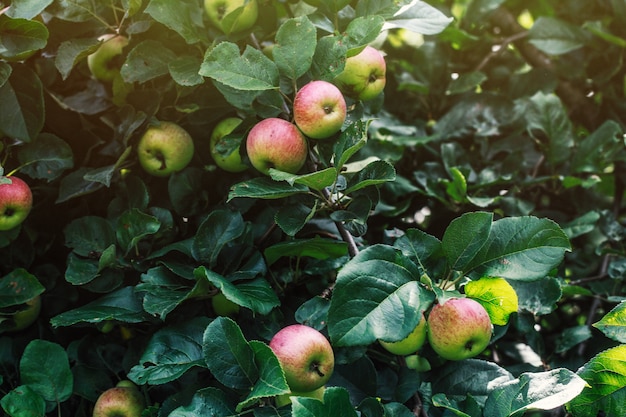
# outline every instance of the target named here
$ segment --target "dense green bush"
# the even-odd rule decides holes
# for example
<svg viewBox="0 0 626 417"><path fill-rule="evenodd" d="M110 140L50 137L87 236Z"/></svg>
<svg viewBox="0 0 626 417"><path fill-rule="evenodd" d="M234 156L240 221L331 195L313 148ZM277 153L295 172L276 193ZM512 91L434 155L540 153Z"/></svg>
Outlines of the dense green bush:
<svg viewBox="0 0 626 417"><path fill-rule="evenodd" d="M32 211L20 226L0 233L0 404L5 416L89 416L100 393L128 378L140 388L148 405L143 416L472 416L570 415L574 417L626 415L626 256L623 200L625 183L626 3L622 0L364 0L258 0L258 17L252 27L233 31L239 8L220 29L210 22L200 0L17 0L0 2L0 164L5 176L17 176L31 185L34 201ZM291 120L293 94L309 80L334 81L346 59L370 44L385 53L387 69L385 92L369 102L347 98L349 113L340 133L329 140L310 140L306 167L294 174L271 169L269 177L252 168L245 150L246 131L258 120L275 117ZM452 297L472 297L486 306L495 329L490 344L479 356L461 361L442 360L428 344L410 358L390 354L376 341L404 339L433 305ZM295 396L291 405L276 407L275 396L290 393L278 360L266 344L281 327L298 322L314 327L329 337L337 362L322 401ZM147 128L164 121L177 123L192 135L195 152L185 169L165 177L149 175L138 163L137 144ZM235 115L243 121L219 150L224 154L239 147L247 170L233 174L218 167L211 157L209 140L216 123ZM128 38L110 80L96 79L86 58L114 33ZM34 298L42 302L35 322L18 330L16 320ZM237 306L230 315L219 316L210 301L218 294Z"/></svg>

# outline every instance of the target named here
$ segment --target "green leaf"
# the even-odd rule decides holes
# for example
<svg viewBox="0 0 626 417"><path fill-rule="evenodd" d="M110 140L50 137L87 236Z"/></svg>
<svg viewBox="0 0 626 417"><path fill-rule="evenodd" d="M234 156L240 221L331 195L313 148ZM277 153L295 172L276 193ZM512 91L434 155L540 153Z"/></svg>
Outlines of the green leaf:
<svg viewBox="0 0 626 417"><path fill-rule="evenodd" d="M49 33L46 25L38 21L19 18L11 19L8 15L0 14L0 39L3 39L0 43L0 58L19 61L26 58L34 52L44 48L47 44Z"/></svg>
<svg viewBox="0 0 626 417"><path fill-rule="evenodd" d="M0 400L0 404L6 413L11 417L46 417L46 400L33 389L27 385L20 385L5 395Z"/></svg>
<svg viewBox="0 0 626 417"><path fill-rule="evenodd" d="M136 287L136 291L143 293L143 304L145 311L151 314L159 316L161 320L165 320L168 314L185 301L193 296L194 286L195 282L181 277L164 266L160 265L150 269L141 275L141 282Z"/></svg>
<svg viewBox="0 0 626 417"><path fill-rule="evenodd" d="M134 208L124 212L118 219L116 230L116 237L118 242L126 254L135 249L140 241L148 236L153 235L159 231L161 224L159 220L155 217L147 214L138 209Z"/></svg>
<svg viewBox="0 0 626 417"><path fill-rule="evenodd" d="M80 167L61 178L61 183L59 189L59 194L55 203L61 203L77 197L84 196L104 187L104 184L86 180L84 177L94 170L87 167Z"/></svg>
<svg viewBox="0 0 626 417"><path fill-rule="evenodd" d="M380 34L384 23L384 17L377 15L372 15L368 16L362 16L352 19L342 34L341 43L346 45L348 49L348 56L355 55L363 49L367 45L375 41Z"/></svg>
<svg viewBox="0 0 626 417"><path fill-rule="evenodd" d="M556 278L550 277L540 279L531 281L509 281L515 290L518 296L519 308L526 310L536 315L546 315L557 309L557 302L561 299L563 292L560 282Z"/></svg>
<svg viewBox="0 0 626 417"><path fill-rule="evenodd" d="M141 42L130 50L126 59L120 70L122 76L125 82L131 83L136 82L142 83L164 75L169 74L169 64L176 59L175 53L169 49L165 47L162 43L152 39L148 39Z"/></svg>
<svg viewBox="0 0 626 417"><path fill-rule="evenodd" d="M382 29L387 30L397 28L403 28L418 33L426 35L434 35L439 33L445 29L453 20L453 18L445 16L441 11L421 0L414 0L405 6L401 7L392 18L388 19Z"/></svg>
<svg viewBox="0 0 626 417"><path fill-rule="evenodd" d="M145 10L153 19L179 34L189 44L193 44L201 41L200 33L203 28L195 24L194 18L194 14L200 11L197 3L189 0L181 0L174 2L167 0L150 0Z"/></svg>
<svg viewBox="0 0 626 417"><path fill-rule="evenodd" d="M577 144L577 149L573 157L572 164L575 172L584 172L601 173L611 163L616 160L618 156L624 150L624 129L616 122L612 120L607 120L603 124Z"/></svg>
<svg viewBox="0 0 626 417"><path fill-rule="evenodd" d="M2 87L8 80L13 70L13 68L10 64L6 62L0 61L0 87Z"/></svg>
<svg viewBox="0 0 626 417"><path fill-rule="evenodd" d="M226 387L238 389L249 389L253 387L259 377L259 370L255 360L254 351L244 337L240 328L232 319L225 317L218 317L207 326L203 338L203 353L206 364L215 378Z"/></svg>
<svg viewBox="0 0 626 417"><path fill-rule="evenodd" d="M469 359L461 361L452 361L439 368L432 382L432 393L445 393L448 397L472 395L478 400L483 402L492 391L499 386L505 385L509 381L514 380L513 376L510 372L493 362L475 359Z"/></svg>
<svg viewBox="0 0 626 417"><path fill-rule="evenodd" d="M279 70L282 75L292 80L296 80L306 73L311 66L317 43L316 28L306 16L300 16L300 17L289 19L281 24L276 34L276 43L272 51L272 55Z"/></svg>
<svg viewBox="0 0 626 417"><path fill-rule="evenodd" d="M47 401L55 402L59 403L69 399L73 392L73 385L74 381L72 373L70 369L68 357L64 349L58 344L46 340L34 339L25 348L20 361L20 379L23 385L27 385L41 396Z"/></svg>
<svg viewBox="0 0 626 417"><path fill-rule="evenodd" d="M332 167L310 173L301 175L292 174L282 171L270 169L271 178L277 181L287 181L290 185L297 184L301 184L318 191L333 184L337 177L337 169Z"/></svg>
<svg viewBox="0 0 626 417"><path fill-rule="evenodd" d="M197 366L205 367L202 349L203 334L210 321L208 317L197 317L182 323L169 326L155 332L150 339L137 365L133 366L128 374L128 378L140 385L161 385L178 379L190 369Z"/></svg>
<svg viewBox="0 0 626 417"><path fill-rule="evenodd" d="M398 248L402 253L417 265L419 266L421 275L426 274L436 277L437 273L442 267L445 262L445 258L441 242L439 239L424 232L422 230L413 228L406 231L404 235L397 239L394 243L394 247Z"/></svg>
<svg viewBox="0 0 626 417"><path fill-rule="evenodd" d="M259 278L234 284L220 275L201 266L194 270L194 274L198 280L205 279L222 292L228 300L238 305L249 309L256 313L264 315L269 314L272 309L280 305L280 301L272 288L264 278Z"/></svg>
<svg viewBox="0 0 626 417"><path fill-rule="evenodd" d="M311 74L313 79L331 81L342 72L345 66L346 55L348 50L347 46L340 41L341 37L328 35L321 38L317 41L316 49L311 67Z"/></svg>
<svg viewBox="0 0 626 417"><path fill-rule="evenodd" d="M556 341L555 353L560 354L564 353L583 342L592 338L593 336L590 327L585 325L578 326L567 328L561 331Z"/></svg>
<svg viewBox="0 0 626 417"><path fill-rule="evenodd" d="M588 40L588 36L584 30L578 26L557 18L544 16L540 16L535 22L529 32L529 42L542 51L550 55L559 55L567 53L583 47Z"/></svg>
<svg viewBox="0 0 626 417"><path fill-rule="evenodd" d="M204 78L198 74L199 69L201 65L201 60L193 56L183 56L176 59L169 64L169 71L172 78L176 83L182 86L191 87L199 85L204 82Z"/></svg>
<svg viewBox="0 0 626 417"><path fill-rule="evenodd" d="M525 411L537 409L542 410L550 410L565 404L580 394L586 385L585 381L569 369L559 368L547 372L523 373L520 377L497 388L487 398L484 409L484 414L492 416L521 416Z"/></svg>
<svg viewBox="0 0 626 417"><path fill-rule="evenodd" d="M229 42L222 42L206 54L199 71L200 75L211 78L220 83L238 90L251 91L271 90L279 88L279 73L277 65L260 51L248 45L241 56L237 44Z"/></svg>
<svg viewBox="0 0 626 417"><path fill-rule="evenodd" d="M452 95L464 93L469 91L473 91L485 81L488 79L488 76L482 72L477 71L468 73L460 74L458 78L452 80L449 85L447 90L445 94Z"/></svg>
<svg viewBox="0 0 626 417"><path fill-rule="evenodd" d="M254 352L255 362L259 370L259 378L246 398L237 405L237 412L241 412L244 408L248 407L262 399L291 392L287 384L283 370L276 356L267 344L257 341L251 341L250 346Z"/></svg>
<svg viewBox="0 0 626 417"><path fill-rule="evenodd" d="M60 44L54 61L57 69L61 75L63 80L66 80L74 67L81 61L85 59L90 54L96 51L100 44L100 41L96 38L78 38L76 39L69 39L64 41Z"/></svg>
<svg viewBox="0 0 626 417"><path fill-rule="evenodd" d="M620 345L604 351L596 355L576 372L588 384L581 394L567 403L567 409L575 417L595 417L601 413L610 416L617 416L626 415L626 345Z"/></svg>
<svg viewBox="0 0 626 417"><path fill-rule="evenodd" d="M276 224L289 236L293 237L298 233L315 214L315 210L303 204L287 204L279 208L274 217Z"/></svg>
<svg viewBox="0 0 626 417"><path fill-rule="evenodd" d="M0 88L0 129L3 134L27 142L34 140L39 134L43 126L45 118L43 92L43 87L41 81L35 73L27 67L19 67L19 70L12 71L8 80Z"/></svg>
<svg viewBox="0 0 626 417"><path fill-rule="evenodd" d="M46 9L54 0L13 0L10 7L6 11L7 16L13 18L32 19L38 15Z"/></svg>
<svg viewBox="0 0 626 417"><path fill-rule="evenodd" d="M456 202L460 203L465 201L467 197L467 181L461 170L456 167L450 167L448 171L453 180L442 180L442 182L446 187L446 193Z"/></svg>
<svg viewBox="0 0 626 417"><path fill-rule="evenodd" d="M570 240L574 238L585 234L591 232L595 230L599 221L601 217L600 213L596 211L591 211L561 226L563 230L566 234Z"/></svg>
<svg viewBox="0 0 626 417"><path fill-rule="evenodd" d="M35 140L20 147L18 154L18 159L23 166L20 171L33 178L44 179L51 181L59 177L64 171L73 167L73 152L71 147L63 140L52 134L46 133L42 133Z"/></svg>
<svg viewBox="0 0 626 417"><path fill-rule="evenodd" d="M268 266L272 264L282 257L311 257L317 259L322 259L336 258L347 255L347 244L342 241L322 238L318 236L310 239L296 239L278 243L271 246L265 249L264 253Z"/></svg>
<svg viewBox="0 0 626 417"><path fill-rule="evenodd" d="M64 228L65 241L65 245L73 250L77 254L84 257L88 257L94 253L101 253L112 244L116 243L115 233L113 228L109 221L101 217L93 216L83 216L72 221Z"/></svg>
<svg viewBox="0 0 626 417"><path fill-rule="evenodd" d="M466 296L479 302L488 311L492 324L502 326L506 325L511 314L518 312L518 299L517 294L513 288L507 281L502 278L494 277L484 277L476 281L470 281L464 286Z"/></svg>
<svg viewBox="0 0 626 417"><path fill-rule="evenodd" d="M603 332L608 337L621 343L626 343L626 301L623 301L616 306L599 321L593 324L593 326Z"/></svg>
<svg viewBox="0 0 626 417"><path fill-rule="evenodd" d="M200 262L207 263L210 268L215 267L219 254L225 246L242 235L245 229L246 225L240 213L235 211L221 210L215 210L209 214L199 227L193 242L192 251L194 259Z"/></svg>
<svg viewBox="0 0 626 417"><path fill-rule="evenodd" d="M367 248L355 256L339 271L328 314L328 332L334 346L347 346L368 345L378 339L393 341L407 336L416 326L421 318L421 314L433 302L434 294L424 289L419 282L420 274L418 267L398 250L389 246L378 244Z"/></svg>
<svg viewBox="0 0 626 417"><path fill-rule="evenodd" d="M495 276L515 280L525 280L530 281L545 277L555 267L562 261L565 252L571 249L568 238L556 223L548 219L542 219L531 216L504 218L493 222L491 232L487 241L481 250L467 267L467 271L480 276Z"/></svg>
<svg viewBox="0 0 626 417"><path fill-rule="evenodd" d="M361 170L357 174L350 182L348 187L344 192L344 194L349 194L369 186L378 185L395 180L396 176L395 167L388 162L381 160L377 160L368 164Z"/></svg>
<svg viewBox="0 0 626 417"><path fill-rule="evenodd" d="M341 133L333 149L334 153L334 165L337 172L340 172L347 161L367 143L367 123L360 120L351 124L345 129Z"/></svg>
<svg viewBox="0 0 626 417"><path fill-rule="evenodd" d="M621 48L626 48L626 39L625 39L614 34L610 33L610 28L608 28L600 21L586 21L582 27L607 42L620 47Z"/></svg>
<svg viewBox="0 0 626 417"><path fill-rule="evenodd" d="M342 387L326 387L324 394L324 398L323 402L313 398L297 396L293 397L292 404L292 417L335 417L339 416L346 417L357 417L356 411L351 403L348 391Z"/></svg>
<svg viewBox="0 0 626 417"><path fill-rule="evenodd" d="M447 258L451 269L459 271L464 271L466 267L483 247L487 241L490 233L493 220L493 214L486 212L475 212L464 214L452 221L445 230L441 243L443 251Z"/></svg>
<svg viewBox="0 0 626 417"><path fill-rule="evenodd" d="M66 311L56 316L52 317L50 321L53 327L71 326L80 323L98 323L109 320L115 320L128 323L139 323L150 320L150 317L144 312L141 301L134 291L134 287L125 287L110 293L106 294L99 298L80 307Z"/></svg>
<svg viewBox="0 0 626 417"><path fill-rule="evenodd" d="M45 288L34 275L30 274L25 268L16 268L0 279L0 309L7 307L16 306L25 303L45 291Z"/></svg>
<svg viewBox="0 0 626 417"><path fill-rule="evenodd" d="M258 177L236 184L232 186L228 197L228 201L238 197L265 199L278 199L283 198L297 194L303 194L309 192L309 188L302 184L297 184L291 185L285 182L278 182L266 177Z"/></svg>
<svg viewBox="0 0 626 417"><path fill-rule="evenodd" d="M217 388L211 387L207 387L196 391L188 404L174 409L169 415L169 417L195 417L199 416L208 417L216 417L233 416L237 414L234 407L235 401L233 393L227 393Z"/></svg>

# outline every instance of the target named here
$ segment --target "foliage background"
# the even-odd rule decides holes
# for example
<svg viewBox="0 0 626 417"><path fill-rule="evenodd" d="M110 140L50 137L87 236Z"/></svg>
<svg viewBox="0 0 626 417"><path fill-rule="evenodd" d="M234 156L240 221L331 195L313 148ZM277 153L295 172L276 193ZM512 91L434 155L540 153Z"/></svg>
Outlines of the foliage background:
<svg viewBox="0 0 626 417"><path fill-rule="evenodd" d="M144 415L295 415L411 416L625 415L626 396L624 285L626 266L623 219L626 4L623 0L326 1L317 8L302 1L260 0L261 17L249 32L225 35L209 24L199 1L15 0L0 7L0 154L3 170L29 181L36 199L32 213L20 228L0 233L2 410L9 416L88 415L99 393L124 378L137 382L150 405ZM385 51L388 71L385 93L373 102L352 103L349 122L335 144L320 144L309 175L261 177L251 169L241 174L224 173L213 164L208 151L209 132L221 118L235 114L251 121L281 114L295 87L312 78L333 79L349 51L370 43ZM497 329L489 349L476 359L445 363L425 348L432 370L417 372L376 345L376 338L402 339L436 297L446 297L438 284L476 282L485 274L505 277L519 297L519 310ZM288 391L278 364L265 344L281 326L302 321L327 333L339 362L323 403L298 398L291 407L274 408L272 396ZM197 151L189 168L166 179L147 176L136 163L135 146L145 127L155 119L177 121L193 135ZM105 33L123 33L132 40L119 61L121 74L109 85L91 77L85 61ZM9 332L13 314L34 296L41 295L43 310L35 324L19 332ZM243 308L234 318L217 317L209 300L220 291ZM326 188L347 197L337 205L323 193ZM282 46L270 58L259 51L276 41ZM375 275L390 276L390 285L377 288ZM360 304L348 313L340 306L355 300ZM402 5L410 5L408 15L395 15ZM386 296L379 300L369 289L379 289ZM368 324L361 333L354 322Z"/></svg>

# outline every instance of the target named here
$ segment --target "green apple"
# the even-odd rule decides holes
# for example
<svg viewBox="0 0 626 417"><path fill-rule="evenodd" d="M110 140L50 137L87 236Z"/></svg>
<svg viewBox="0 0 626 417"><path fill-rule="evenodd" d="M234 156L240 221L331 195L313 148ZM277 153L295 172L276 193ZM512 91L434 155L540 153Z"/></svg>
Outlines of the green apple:
<svg viewBox="0 0 626 417"><path fill-rule="evenodd" d="M113 35L109 34L100 38L102 42L96 51L87 57L87 63L90 71L95 78L101 81L110 82L118 75L120 70L115 58L121 55L124 47L128 46L129 39L122 35Z"/></svg>
<svg viewBox="0 0 626 417"><path fill-rule="evenodd" d="M269 174L269 169L273 168L293 174L297 173L305 164L308 154L308 144L305 137L295 124L280 118L267 118L254 125L247 135L246 146L248 156L253 166L262 173Z"/></svg>
<svg viewBox="0 0 626 417"><path fill-rule="evenodd" d="M249 167L242 162L239 150L239 145L235 146L231 143L226 143L227 140L231 140L227 136L235 130L243 121L237 117L230 117L220 121L213 129L210 139L210 153L217 166L229 172L242 172ZM222 152L225 149L231 152L226 155ZM234 138L233 141L241 142L241 138Z"/></svg>
<svg viewBox="0 0 626 417"><path fill-rule="evenodd" d="M405 357L405 363L408 369L412 369L418 372L426 372L431 370L431 366L428 360L425 358L416 354L412 354L414 355L409 355Z"/></svg>
<svg viewBox="0 0 626 417"><path fill-rule="evenodd" d="M211 298L212 307L215 313L219 316L235 316L240 310L240 306L237 304L227 299L221 291Z"/></svg>
<svg viewBox="0 0 626 417"><path fill-rule="evenodd" d="M318 139L324 139L332 136L340 130L346 118L347 111L345 99L341 91L333 84L329 82L321 80L316 80L308 83L298 90L294 99L293 108L294 120L296 124L304 134L311 138Z"/></svg>
<svg viewBox="0 0 626 417"><path fill-rule="evenodd" d="M137 147L138 159L141 165L146 172L154 176L165 177L182 170L191 162L194 154L194 143L192 138L189 133L176 123L166 121L162 121L157 124L152 125L147 129L139 140Z"/></svg>
<svg viewBox="0 0 626 417"><path fill-rule="evenodd" d="M464 297L449 298L442 303L435 304L428 316L428 341L432 348L440 357L450 360L460 360L473 357L479 354L487 347L490 342L493 330L493 326L490 320L489 315L483 306L475 300Z"/></svg>
<svg viewBox="0 0 626 417"><path fill-rule="evenodd" d="M297 396L300 397L314 398L323 401L324 397L325 390L325 386L322 386L317 389L313 391L307 392L291 392L287 394L278 395L275 399L277 407L287 406L285 405L291 404L291 397Z"/></svg>
<svg viewBox="0 0 626 417"><path fill-rule="evenodd" d="M340 89L346 95L354 99L364 101L371 100L379 95L383 90L386 84L386 63L383 54L372 46L368 45L357 54L346 59L345 66L342 72L333 81Z"/></svg>
<svg viewBox="0 0 626 417"><path fill-rule="evenodd" d="M328 382L334 370L334 355L332 347L326 337L316 329L302 324L293 324L283 328L274 335L270 341L269 346L277 357L285 375L287 383L292 392L313 392Z"/></svg>
<svg viewBox="0 0 626 417"><path fill-rule="evenodd" d="M25 303L22 309L17 311L11 316L12 324L4 330L10 332L16 332L25 329L34 323L39 316L41 309L41 296L37 295Z"/></svg>
<svg viewBox="0 0 626 417"><path fill-rule="evenodd" d="M20 178L13 176L2 176L0 179L0 231L4 231L12 229L21 224L28 216L32 208L33 200L32 192L28 184Z"/></svg>
<svg viewBox="0 0 626 417"><path fill-rule="evenodd" d="M210 21L218 28L227 34L240 32L251 28L255 23L258 17L258 7L257 0L204 0L204 7Z"/></svg>
<svg viewBox="0 0 626 417"><path fill-rule="evenodd" d="M100 395L95 403L92 416L95 417L140 417L145 407L144 399L138 388L130 381L120 381L116 387L110 388L105 391Z"/></svg>
<svg viewBox="0 0 626 417"><path fill-rule="evenodd" d="M427 335L427 329L426 320L423 315L416 326L407 337L399 341L394 342L390 342L379 340L379 343L388 351L396 355L401 355L403 356L416 353L423 345L425 343Z"/></svg>

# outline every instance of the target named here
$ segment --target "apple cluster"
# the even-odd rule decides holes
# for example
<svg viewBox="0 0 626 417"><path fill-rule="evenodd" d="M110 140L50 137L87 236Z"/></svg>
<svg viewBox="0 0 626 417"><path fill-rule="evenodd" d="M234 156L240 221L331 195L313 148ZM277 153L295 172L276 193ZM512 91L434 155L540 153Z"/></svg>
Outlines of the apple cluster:
<svg viewBox="0 0 626 417"><path fill-rule="evenodd" d="M268 175L271 168L294 174L304 166L308 155L308 140L326 140L334 138L344 125L348 111L346 98L362 101L372 100L382 92L386 83L386 64L383 55L374 47L367 45L358 53L347 58L344 69L332 82L321 80L313 80L306 83L295 93L292 109L292 120L276 117L266 118L255 124L247 133L233 134L242 121L236 117L229 117L219 122L212 132L210 144L211 154L217 166L229 172L242 172L248 167L242 160L240 146L229 146L225 141L238 138L241 145L245 135L245 150L251 165L259 172Z"/></svg>
<svg viewBox="0 0 626 417"><path fill-rule="evenodd" d="M290 394L282 395L276 398L277 405L281 406L290 403L290 396L304 396L322 400L326 384L332 375L335 362L333 350L327 338L317 330L304 324L292 324L283 328L274 335L270 341L269 346L277 357L285 375L286 381L291 391Z"/></svg>
<svg viewBox="0 0 626 417"><path fill-rule="evenodd" d="M425 365L417 353L427 341L435 353L445 360L460 360L473 357L481 353L489 344L492 336L493 326L487 311L481 304L472 298L464 297L454 297L438 303L434 305L426 317L424 314L412 332L404 339L394 342L379 340L380 345L393 354L407 356L407 366L420 370Z"/></svg>

